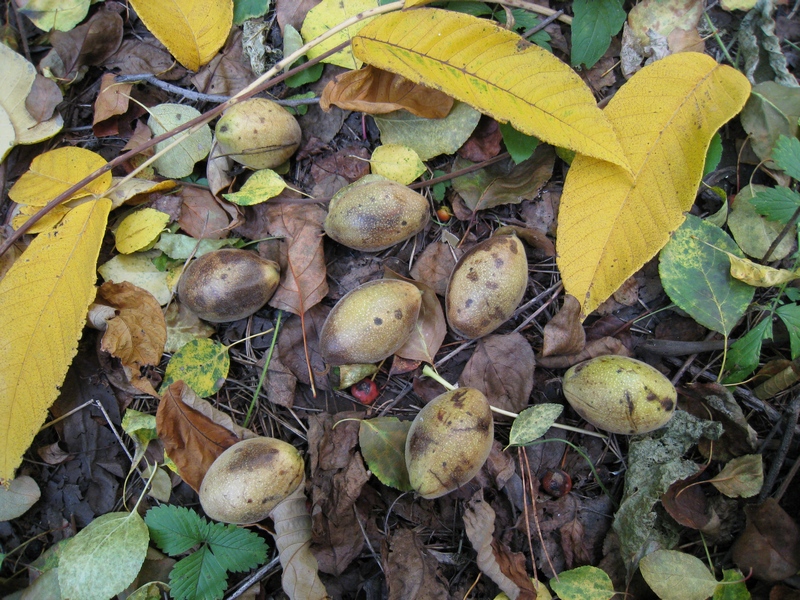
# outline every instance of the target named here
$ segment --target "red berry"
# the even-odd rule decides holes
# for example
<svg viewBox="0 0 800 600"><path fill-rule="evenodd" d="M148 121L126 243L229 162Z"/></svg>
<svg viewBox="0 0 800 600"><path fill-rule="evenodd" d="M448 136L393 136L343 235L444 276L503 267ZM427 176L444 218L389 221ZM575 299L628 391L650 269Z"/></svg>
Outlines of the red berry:
<svg viewBox="0 0 800 600"><path fill-rule="evenodd" d="M448 222L453 215L453 213L450 208L446 206L443 206L436 210L436 214L439 220L444 223Z"/></svg>
<svg viewBox="0 0 800 600"><path fill-rule="evenodd" d="M564 471L560 469L549 469L541 479L541 484L544 491L555 498L559 498L567 494L571 491L572 487L571 477Z"/></svg>
<svg viewBox="0 0 800 600"><path fill-rule="evenodd" d="M369 405L372 404L379 394L378 389L374 381L369 378L365 378L351 387L351 393L357 400L363 404Z"/></svg>

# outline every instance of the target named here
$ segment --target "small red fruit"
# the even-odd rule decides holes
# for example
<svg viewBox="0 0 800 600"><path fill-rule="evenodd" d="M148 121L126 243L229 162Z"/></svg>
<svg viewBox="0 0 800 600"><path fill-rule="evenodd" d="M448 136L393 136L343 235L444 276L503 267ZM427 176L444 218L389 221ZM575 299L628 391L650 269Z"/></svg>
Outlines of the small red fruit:
<svg viewBox="0 0 800 600"><path fill-rule="evenodd" d="M365 378L351 387L351 393L360 403L367 405L371 405L378 396L379 394L378 388L373 380L369 378Z"/></svg>
<svg viewBox="0 0 800 600"><path fill-rule="evenodd" d="M544 491L555 498L559 498L571 492L572 486L571 476L561 469L549 469L541 479L541 484Z"/></svg>
<svg viewBox="0 0 800 600"><path fill-rule="evenodd" d="M443 206L436 210L436 214L440 221L445 223L449 221L453 215L453 213L450 208L446 206Z"/></svg>

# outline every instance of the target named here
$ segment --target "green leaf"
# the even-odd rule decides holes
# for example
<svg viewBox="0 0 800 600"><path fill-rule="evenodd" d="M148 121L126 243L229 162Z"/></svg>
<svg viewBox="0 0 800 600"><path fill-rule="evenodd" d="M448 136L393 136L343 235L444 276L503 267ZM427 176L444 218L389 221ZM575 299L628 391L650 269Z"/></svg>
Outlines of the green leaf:
<svg viewBox="0 0 800 600"><path fill-rule="evenodd" d="M405 444L408 432L411 425L411 421L401 421L395 417L378 417L361 421L359 432L359 442L364 459L370 471L385 485L404 491L412 490L410 483L405 461Z"/></svg>
<svg viewBox="0 0 800 600"><path fill-rule="evenodd" d="M233 25L241 25L246 20L260 17L264 15L269 11L271 0L233 0L234 7L233 12Z"/></svg>
<svg viewBox="0 0 800 600"><path fill-rule="evenodd" d="M500 123L499 127L506 149L511 156L515 164L519 164L531 157L534 151L539 144L538 138L517 131L511 124L505 123Z"/></svg>
<svg viewBox="0 0 800 600"><path fill-rule="evenodd" d="M217 600L222 598L227 585L227 575L225 570L207 546L203 547L187 557L182 559L175 564L170 574L171 597L177 600Z"/></svg>
<svg viewBox="0 0 800 600"><path fill-rule="evenodd" d="M516 8L511 10L512 16L514 20L514 30L521 34L525 31L533 28L540 24L540 18L533 13L523 9ZM551 52L553 51L550 44L551 36L543 28L541 30L525 38L533 43ZM497 19L500 23L506 24L507 20L505 11L500 11L495 14Z"/></svg>
<svg viewBox="0 0 800 600"><path fill-rule="evenodd" d="M160 549L171 556L177 556L187 551L206 540L209 532L209 523L195 512L187 508L170 505L163 505L149 510L146 516L145 521L149 529L151 538Z"/></svg>
<svg viewBox="0 0 800 600"><path fill-rule="evenodd" d="M148 528L138 513L112 512L98 517L68 542L59 559L58 578L62 597L86 600L106 600L121 592L134 581L145 559L149 540Z"/></svg>
<svg viewBox="0 0 800 600"><path fill-rule="evenodd" d="M522 411L512 424L509 439L509 445L514 446L524 446L529 444L542 436L550 429L562 412L564 407L560 404L543 403L532 406Z"/></svg>
<svg viewBox="0 0 800 600"><path fill-rule="evenodd" d="M800 194L786 187L777 187L773 188L761 189L749 200L756 212L771 221L776 221L784 225L788 223L798 208L800 208Z"/></svg>
<svg viewBox="0 0 800 600"><path fill-rule="evenodd" d="M709 481L723 494L731 498L739 497L748 498L757 494L762 489L764 477L762 459L761 455L755 454L749 454L735 458L728 462L719 474Z"/></svg>
<svg viewBox="0 0 800 600"><path fill-rule="evenodd" d="M744 580L743 574L737 569L727 569L723 571L723 581L718 583L713 596L713 600L751 600L751 596Z"/></svg>
<svg viewBox="0 0 800 600"><path fill-rule="evenodd" d="M752 88L751 95L741 113L740 119L745 131L749 134L753 149L759 158L763 160L769 159L772 151L780 135L795 136L798 132L798 118L800 118L800 87L788 87L772 81L766 81L756 85Z"/></svg>
<svg viewBox="0 0 800 600"><path fill-rule="evenodd" d="M689 214L684 222L660 253L659 273L665 290L672 301L703 326L728 336L749 305L754 295L754 288L736 280L730 274L730 262L725 252L730 252L739 257L744 256L730 237L717 226Z"/></svg>
<svg viewBox="0 0 800 600"><path fill-rule="evenodd" d="M762 259L773 242L785 227L777 222L768 220L758 214L752 202L752 198L759 193L768 189L763 186L755 185L748 185L741 189L734 199L728 219L728 226L736 242L744 253L758 260ZM770 260L779 260L787 256L792 250L794 246L795 226L791 231L778 245L770 256Z"/></svg>
<svg viewBox="0 0 800 600"><path fill-rule="evenodd" d="M295 88L307 84L315 82L321 77L324 66L321 62L286 79L285 84L290 88ZM284 28L283 53L285 57L290 55L303 46L303 39L299 32L290 24L286 24ZM287 70L300 65L306 62L306 58L301 58L288 67Z"/></svg>
<svg viewBox="0 0 800 600"><path fill-rule="evenodd" d="M711 140L709 148L706 155L703 173L703 177L714 171L718 166L721 159L723 150L721 137L718 131L714 135Z"/></svg>
<svg viewBox="0 0 800 600"><path fill-rule="evenodd" d="M603 55L609 47L612 37L620 31L627 17L623 9L621 0L576 0L573 4L574 19L572 25L572 45L571 64L575 67L583 64L590 69Z"/></svg>
<svg viewBox="0 0 800 600"><path fill-rule="evenodd" d="M153 166L160 175L169 178L181 178L192 174L195 164L206 157L211 149L213 136L209 125L202 125L195 132L155 160ZM188 105L168 104L162 104L149 108L150 116L147 123L154 136L163 134L195 118L200 116L200 112ZM174 141L170 139L158 143L155 148L157 153L169 146Z"/></svg>
<svg viewBox="0 0 800 600"><path fill-rule="evenodd" d="M643 577L654 592L663 600L704 600L713 594L717 585L717 581L702 561L691 555L671 550L657 550L641 559L639 565Z"/></svg>
<svg viewBox="0 0 800 600"><path fill-rule="evenodd" d="M608 600L615 595L613 584L607 574L600 569L590 566L584 566L558 574L558 579L550 579L550 585L562 600Z"/></svg>
<svg viewBox="0 0 800 600"><path fill-rule="evenodd" d="M162 233L158 241L154 244L153 248L160 250L171 259L185 261L191 256L198 258L212 251L225 247L234 245L241 240L238 238L228 238L216 240L212 239L196 239L186 235L173 233Z"/></svg>
<svg viewBox="0 0 800 600"><path fill-rule="evenodd" d="M173 355L167 366L160 390L164 390L175 381L183 380L200 396L204 398L215 394L223 385L227 376L230 365L230 360L227 347L209 339L197 339L189 342Z"/></svg>
<svg viewBox="0 0 800 600"><path fill-rule="evenodd" d="M725 368L731 372L722 382L726 384L739 383L749 376L758 366L763 339L772 339L772 324L771 319L765 318L746 334L729 347Z"/></svg>
<svg viewBox="0 0 800 600"><path fill-rule="evenodd" d="M785 304L777 308L776 312L777 316L781 318L787 329L790 337L791 357L794 361L800 354L800 307L796 304Z"/></svg>
<svg viewBox="0 0 800 600"><path fill-rule="evenodd" d="M156 430L156 423L155 416L140 412L129 408L125 412L122 422L122 429L133 439L135 447L135 454L131 464L131 468L135 467L140 461L146 451L150 441L158 437Z"/></svg>
<svg viewBox="0 0 800 600"><path fill-rule="evenodd" d="M209 529L207 540L210 548L224 569L234 572L243 572L255 568L265 561L268 547L265 541L255 533L234 525L225 525L221 523L213 523Z"/></svg>
<svg viewBox="0 0 800 600"><path fill-rule="evenodd" d="M778 168L784 171L793 179L800 181L800 141L795 137L789 137L784 135L780 135L772 151L772 158Z"/></svg>

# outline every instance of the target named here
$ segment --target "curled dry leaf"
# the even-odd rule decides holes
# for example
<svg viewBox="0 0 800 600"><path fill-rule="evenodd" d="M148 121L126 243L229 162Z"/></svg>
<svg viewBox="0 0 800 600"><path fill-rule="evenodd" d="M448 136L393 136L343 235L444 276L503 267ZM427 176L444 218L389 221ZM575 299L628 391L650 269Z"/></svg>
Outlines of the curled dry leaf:
<svg viewBox="0 0 800 600"><path fill-rule="evenodd" d="M426 246L415 262L410 271L411 276L416 280L429 286L440 296L444 297L447 287L448 281L458 259L463 252L459 249L455 249L449 244L445 242L432 242Z"/></svg>
<svg viewBox="0 0 800 600"><path fill-rule="evenodd" d="M411 81L402 76L369 65L359 70L346 72L336 77L325 86L320 99L320 107L327 112L332 104L346 110L363 112L369 114L383 114L402 109L420 117L431 119L440 119L446 117L453 105L453 99L442 92Z"/></svg>
<svg viewBox="0 0 800 600"><path fill-rule="evenodd" d="M538 359L539 365L545 368L552 369L565 369L584 361L598 356L609 355L618 355L632 357L631 351L617 338L606 336L588 343L580 353L572 355L565 355L542 357Z"/></svg>
<svg viewBox="0 0 800 600"><path fill-rule="evenodd" d="M576 298L567 294L561 309L544 327L542 356L563 355L577 354L583 350L586 342L586 337L580 317L581 306Z"/></svg>
<svg viewBox="0 0 800 600"><path fill-rule="evenodd" d="M774 499L768 498L763 504L746 506L744 510L747 518L747 523L744 531L732 547L733 560L743 573L747 573L752 567L754 577L769 582L779 581L795 574L800 566L800 527Z"/></svg>
<svg viewBox="0 0 800 600"><path fill-rule="evenodd" d="M459 378L459 386L464 387L475 388L483 392L492 406L512 412L519 413L526 407L533 387L535 362L534 352L526 339L519 332L506 335L490 335L480 340L474 353L468 362Z"/></svg>
<svg viewBox="0 0 800 600"><path fill-rule="evenodd" d="M177 381L168 387L163 394L157 410L156 419L157 432L164 445L165 452L177 467L180 477L197 492L207 470L217 457L225 450L245 437L245 430L239 428L234 432L235 423L226 415L218 411L205 401L201 399L182 381Z"/></svg>
<svg viewBox="0 0 800 600"><path fill-rule="evenodd" d="M133 83L120 84L116 83L114 74L108 73L102 76L100 84L100 91L94 105L93 126L97 124L118 115L125 114L128 110L130 99L130 94L133 87Z"/></svg>
<svg viewBox="0 0 800 600"><path fill-rule="evenodd" d="M319 351L319 341L321 329L330 310L328 306L318 305L307 312L302 319L296 316L289 316L278 338L278 351L281 363L293 376L306 385L310 385L309 367L314 377L314 385L319 389L328 389L328 381L325 375L327 368Z"/></svg>
<svg viewBox="0 0 800 600"><path fill-rule="evenodd" d="M208 191L200 188L186 186L179 193L183 200L180 216L178 221L182 230L189 235L197 239L220 239L226 237L231 229L238 225L239 217L236 207L228 203L223 203Z"/></svg>
<svg viewBox="0 0 800 600"><path fill-rule="evenodd" d="M490 159L498 155L501 149L502 136L498 122L493 119L483 116L467 141L458 151L458 155L463 158L472 162L482 162Z"/></svg>
<svg viewBox="0 0 800 600"><path fill-rule="evenodd" d="M434 358L441 346L447 332L447 325L441 305L434 291L427 285L401 276L390 269L385 268L385 277L389 279L397 279L411 283L417 287L422 293L422 301L416 324L410 336L404 344L395 354L405 359L433 363Z"/></svg>
<svg viewBox="0 0 800 600"><path fill-rule="evenodd" d="M122 42L123 32L123 21L119 14L106 10L102 10L95 13L86 24L74 28L69 31L53 31L49 38L63 65L63 73L55 73L61 77L67 77L83 66L100 66L119 49Z"/></svg>
<svg viewBox="0 0 800 600"><path fill-rule="evenodd" d="M386 572L386 579L390 600L400 600L406 598L445 598L449 596L447 587L443 582L438 572L438 562L435 557L425 551L423 543L417 534L412 530L404 528L398 528L383 547L382 557Z"/></svg>

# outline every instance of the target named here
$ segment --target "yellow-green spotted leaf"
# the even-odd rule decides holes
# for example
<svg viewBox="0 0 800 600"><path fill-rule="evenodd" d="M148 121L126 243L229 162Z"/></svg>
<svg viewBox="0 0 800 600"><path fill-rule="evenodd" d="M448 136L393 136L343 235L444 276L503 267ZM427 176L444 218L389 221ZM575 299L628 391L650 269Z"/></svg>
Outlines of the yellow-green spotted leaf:
<svg viewBox="0 0 800 600"><path fill-rule="evenodd" d="M200 129L166 152L154 162L154 167L158 173L167 178L182 178L191 174L196 163L208 156L212 143L212 133L209 125L203 125ZM163 134L199 116L200 112L190 106L174 104L162 104L149 109L150 113L148 124L154 136ZM157 153L162 151L175 141L171 138L157 144L155 148ZM178 136L185 135L182 131Z"/></svg>
<svg viewBox="0 0 800 600"><path fill-rule="evenodd" d="M361 421L359 432L359 443L363 457L369 469L385 485L404 491L412 490L405 460L405 445L408 431L411 425L411 421L401 421L395 417L378 417Z"/></svg>
<svg viewBox="0 0 800 600"><path fill-rule="evenodd" d="M189 342L173 355L167 366L161 388L163 390L176 381L182 380L200 396L204 398L208 397L219 391L224 383L230 366L228 347L208 339L196 339Z"/></svg>
<svg viewBox="0 0 800 600"><path fill-rule="evenodd" d="M394 144L386 144L376 148L370 160L372 173L391 179L403 185L407 185L411 183L424 173L426 169L419 156L414 150L406 146Z"/></svg>
<svg viewBox="0 0 800 600"><path fill-rule="evenodd" d="M262 203L278 195L287 187L285 182L279 174L270 169L263 169L252 174L238 192L227 194L222 194L225 199L235 204L242 206L250 206Z"/></svg>
<svg viewBox="0 0 800 600"><path fill-rule="evenodd" d="M613 584L607 574L599 568L588 566L584 566L557 574L558 578L550 579L550 585L561 600L610 600L615 594Z"/></svg>
<svg viewBox="0 0 800 600"><path fill-rule="evenodd" d="M125 217L116 230L115 237L117 250L123 254L128 254L148 248L154 243L170 219L169 214L150 208L144 208Z"/></svg>

